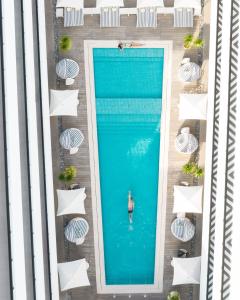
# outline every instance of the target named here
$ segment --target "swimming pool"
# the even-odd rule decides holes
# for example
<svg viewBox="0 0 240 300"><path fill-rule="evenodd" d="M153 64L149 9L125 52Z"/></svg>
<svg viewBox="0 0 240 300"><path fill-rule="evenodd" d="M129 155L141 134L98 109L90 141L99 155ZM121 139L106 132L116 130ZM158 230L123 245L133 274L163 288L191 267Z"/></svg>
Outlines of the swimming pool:
<svg viewBox="0 0 240 300"><path fill-rule="evenodd" d="M164 244L159 250L159 243L157 234L165 234L158 231L158 221L159 197L160 163L161 125L163 90L163 83L165 48L158 48L126 49L122 51L112 48L92 48L94 91L95 98L94 102L96 145L98 165L95 164L94 168L98 175L99 191L99 204L97 214L98 222L97 233L101 228L102 234L98 248L103 248L98 258L103 262L104 271L99 275L104 277L104 287L139 287L156 285L156 274L162 274L162 270L159 271L159 255L163 253ZM135 206L132 225L129 223L127 207L127 201L128 191L131 191L135 202Z"/></svg>

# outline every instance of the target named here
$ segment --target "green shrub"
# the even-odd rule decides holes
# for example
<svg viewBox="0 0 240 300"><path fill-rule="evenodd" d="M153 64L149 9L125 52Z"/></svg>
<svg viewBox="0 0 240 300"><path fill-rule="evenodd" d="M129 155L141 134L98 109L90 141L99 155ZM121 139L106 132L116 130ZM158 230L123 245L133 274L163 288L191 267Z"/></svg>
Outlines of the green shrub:
<svg viewBox="0 0 240 300"><path fill-rule="evenodd" d="M175 291L171 291L168 295L167 300L181 300L180 297L180 296L179 292Z"/></svg>
<svg viewBox="0 0 240 300"><path fill-rule="evenodd" d="M186 35L184 38L184 48L186 49L190 49L192 47L193 41L193 35L189 34L191 35Z"/></svg>
<svg viewBox="0 0 240 300"><path fill-rule="evenodd" d="M185 49L198 48L203 48L204 44L204 41L198 37L199 38L194 38L194 36L190 34L184 37L184 47Z"/></svg>
<svg viewBox="0 0 240 300"><path fill-rule="evenodd" d="M67 36L63 36L62 38L61 36L59 43L59 47L60 51L66 52L70 50L71 50L72 46L72 40L71 38Z"/></svg>
<svg viewBox="0 0 240 300"><path fill-rule="evenodd" d="M203 169L200 167L194 162L192 162L185 164L182 168L182 172L185 174L195 176L193 177L199 178L203 177L204 173Z"/></svg>
<svg viewBox="0 0 240 300"><path fill-rule="evenodd" d="M194 47L197 48L203 48L204 44L204 41L202 39L198 38L195 40L194 41Z"/></svg>
<svg viewBox="0 0 240 300"><path fill-rule="evenodd" d="M70 167L66 167L63 172L60 173L58 177L59 180L65 182L70 182L75 178L77 174L77 170L76 167L72 166L68 166Z"/></svg>

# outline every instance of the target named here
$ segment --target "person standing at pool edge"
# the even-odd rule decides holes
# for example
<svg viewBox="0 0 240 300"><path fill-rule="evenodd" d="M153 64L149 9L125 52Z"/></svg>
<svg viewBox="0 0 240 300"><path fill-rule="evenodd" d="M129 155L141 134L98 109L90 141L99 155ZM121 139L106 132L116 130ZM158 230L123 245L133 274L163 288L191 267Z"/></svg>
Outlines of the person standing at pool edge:
<svg viewBox="0 0 240 300"><path fill-rule="evenodd" d="M128 194L128 212L129 222L132 223L133 221L133 216L134 206L134 202L133 198L131 194L131 191L129 191Z"/></svg>

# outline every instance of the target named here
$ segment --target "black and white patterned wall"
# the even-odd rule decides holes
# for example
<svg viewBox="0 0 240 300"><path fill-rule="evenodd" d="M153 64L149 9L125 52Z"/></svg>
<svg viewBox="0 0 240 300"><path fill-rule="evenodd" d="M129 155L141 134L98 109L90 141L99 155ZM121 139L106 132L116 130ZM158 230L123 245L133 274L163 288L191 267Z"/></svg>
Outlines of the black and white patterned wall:
<svg viewBox="0 0 240 300"><path fill-rule="evenodd" d="M219 119L220 113L227 113L227 127L226 150L226 173L223 174L225 187L224 203L223 234L223 249L222 264L221 287L220 295L222 300L233 300L231 297L231 278L232 256L232 235L233 221L234 185L235 165L236 123L237 125L236 113L237 109L238 69L239 50L240 10L240 0L222 0L218 0L218 4L216 36L216 58L215 81L214 108L213 131L212 166L211 191L210 200L210 215L209 238L208 261L207 288L206 299L213 300L213 296L214 282L214 254L215 250L216 216L217 193L218 185L223 184L217 181L218 175L218 163L221 158L219 155ZM227 83L221 81L222 47L226 41L223 36L223 10L225 1L231 4L231 15L226 17L230 18L230 38L229 45L230 49L228 63L229 61L228 95L228 99L222 99L220 94L222 85ZM220 112L220 101L228 101L228 111L224 112Z"/></svg>

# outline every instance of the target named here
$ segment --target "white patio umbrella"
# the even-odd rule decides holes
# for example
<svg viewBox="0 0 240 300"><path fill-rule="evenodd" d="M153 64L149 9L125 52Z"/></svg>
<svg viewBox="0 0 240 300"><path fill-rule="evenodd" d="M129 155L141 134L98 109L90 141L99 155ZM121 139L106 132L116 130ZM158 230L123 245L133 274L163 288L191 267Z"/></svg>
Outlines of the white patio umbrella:
<svg viewBox="0 0 240 300"><path fill-rule="evenodd" d="M174 202L173 213L202 213L202 200L203 186L179 186L175 185L174 188Z"/></svg>
<svg viewBox="0 0 240 300"><path fill-rule="evenodd" d="M172 285L193 284L198 284L200 283L201 263L201 257L195 257L191 258L173 258L172 262L171 263L174 269L174 273Z"/></svg>
<svg viewBox="0 0 240 300"><path fill-rule="evenodd" d="M175 0L174 3L174 7L179 8L190 8L201 9L201 0L190 0L192 1L186 0Z"/></svg>
<svg viewBox="0 0 240 300"><path fill-rule="evenodd" d="M57 216L69 214L86 214L85 210L84 201L86 199L85 188L79 188L81 189L69 190L57 190L58 204Z"/></svg>
<svg viewBox="0 0 240 300"><path fill-rule="evenodd" d="M90 286L90 282L88 277L87 270L89 268L89 264L87 262L85 258L79 260L68 262L62 263L58 263L58 271L61 291L65 291L73 288L86 286Z"/></svg>
<svg viewBox="0 0 240 300"><path fill-rule="evenodd" d="M78 96L79 90L52 90L51 88L50 93L50 116L60 116L62 115L77 116L77 107L79 103Z"/></svg>
<svg viewBox="0 0 240 300"><path fill-rule="evenodd" d="M57 0L57 2L56 7L67 8L74 8L78 9L83 8L83 0Z"/></svg>
<svg viewBox="0 0 240 300"><path fill-rule="evenodd" d="M110 7L124 7L124 1L122 0L97 0L96 5L97 8Z"/></svg>
<svg viewBox="0 0 240 300"><path fill-rule="evenodd" d="M163 0L137 0L137 8L153 7L164 7L164 3Z"/></svg>
<svg viewBox="0 0 240 300"><path fill-rule="evenodd" d="M208 94L180 94L179 111L179 120L188 119L206 120L207 118L207 106Z"/></svg>

